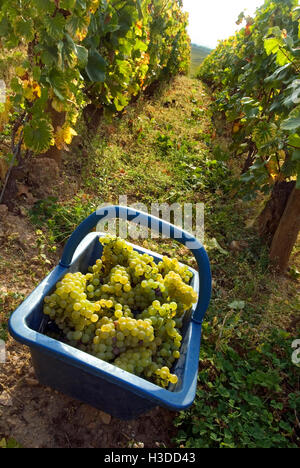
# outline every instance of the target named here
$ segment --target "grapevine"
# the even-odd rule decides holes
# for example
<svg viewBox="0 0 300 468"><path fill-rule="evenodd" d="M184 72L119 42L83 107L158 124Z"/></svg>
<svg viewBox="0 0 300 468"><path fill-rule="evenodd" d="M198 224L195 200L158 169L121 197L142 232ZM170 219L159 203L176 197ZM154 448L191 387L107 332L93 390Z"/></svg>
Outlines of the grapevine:
<svg viewBox="0 0 300 468"><path fill-rule="evenodd" d="M300 10L297 0L268 0L257 10L254 18L246 17L243 12L238 19L238 24L245 22L245 26L232 37L220 43L213 53L205 59L199 71L198 77L205 81L212 89L214 96L212 111L214 115L222 114L227 121L229 129L232 128L232 143L230 149L238 163L242 163L242 173L239 186L239 196L247 200L272 194L258 220L260 233L270 246L270 258L282 272L286 271L291 253L296 242L300 226L299 222L300 178L300 127L299 108L300 58L299 52L300 38ZM287 194L285 205L281 208L279 194L282 191Z"/></svg>
<svg viewBox="0 0 300 468"><path fill-rule="evenodd" d="M283 2L279 0L266 0L263 6L257 10L255 18L247 17L242 13L239 18L238 23L246 22L246 26L232 37L220 43L213 53L206 58L199 71L198 77L207 82L215 92L214 111L224 113L233 130L233 141L232 150L240 158L248 151L250 163L242 178L246 191L253 196L259 191L267 193L274 184L278 182L297 178L296 188L300 188L299 141L299 132L300 126L297 93L300 75L299 50L300 37L299 32L300 11L297 0L290 0Z"/></svg>
<svg viewBox="0 0 300 468"><path fill-rule="evenodd" d="M88 0L84 2L77 0L3 0L0 9L0 50L4 57L1 61L5 67L5 57L12 54L16 61L15 71L4 77L7 90L7 103L0 106L0 130L5 136L18 121L18 132L22 152L29 157L47 153L59 161L61 150L66 150L76 132L75 126L84 108L91 103L111 116L124 109L131 99L155 81L177 73L187 72L190 46L186 30L187 16L182 10L182 2L178 0L158 0L154 2L147 0L117 0L113 2L106 0ZM19 151L18 162L23 157ZM17 141L11 152L18 146Z"/></svg>

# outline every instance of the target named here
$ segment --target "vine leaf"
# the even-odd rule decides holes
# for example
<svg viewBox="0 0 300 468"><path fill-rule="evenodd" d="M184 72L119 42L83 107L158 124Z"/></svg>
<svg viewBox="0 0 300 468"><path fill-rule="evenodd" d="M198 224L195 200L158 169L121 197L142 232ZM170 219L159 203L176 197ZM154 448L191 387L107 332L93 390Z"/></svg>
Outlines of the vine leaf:
<svg viewBox="0 0 300 468"><path fill-rule="evenodd" d="M296 161L300 162L300 149L296 149L298 150L295 150L292 157L292 161Z"/></svg>
<svg viewBox="0 0 300 468"><path fill-rule="evenodd" d="M48 33L52 38L58 40L62 39L64 35L65 19L63 15L59 13L54 17L52 18L53 17L46 16L44 20L45 25Z"/></svg>
<svg viewBox="0 0 300 468"><path fill-rule="evenodd" d="M96 82L104 82L106 77L105 73L107 64L103 57L95 50L91 51L89 51L88 60L88 61L87 65L85 69L88 76L91 81Z"/></svg>
<svg viewBox="0 0 300 468"><path fill-rule="evenodd" d="M276 138L277 133L277 129L276 125L271 123L271 124L267 122L259 122L257 126L253 131L253 140L255 143L258 149L262 148L264 146L269 143Z"/></svg>
<svg viewBox="0 0 300 468"><path fill-rule="evenodd" d="M293 110L288 118L282 122L281 127L284 130L292 131L296 131L300 126L300 107L297 107L297 108Z"/></svg>
<svg viewBox="0 0 300 468"><path fill-rule="evenodd" d="M42 14L46 12L49 14L51 14L54 12L55 8L55 3L50 0L32 0L33 5L37 8L38 12Z"/></svg>
<svg viewBox="0 0 300 468"><path fill-rule="evenodd" d="M26 40L28 41L32 41L34 37L34 27L33 22L30 18L26 20L22 18L19 18L15 24L15 31L18 36L22 37Z"/></svg>
<svg viewBox="0 0 300 468"><path fill-rule="evenodd" d="M278 51L281 44L281 43L280 39L274 37L272 38L268 38L264 40L264 45L267 55L276 54Z"/></svg>
<svg viewBox="0 0 300 468"><path fill-rule="evenodd" d="M88 60L88 50L84 47L79 45L75 45L75 49L74 50L75 54L77 57L79 66L83 68L87 66Z"/></svg>
<svg viewBox="0 0 300 468"><path fill-rule="evenodd" d="M48 120L44 119L32 119L29 123L25 125L24 130L24 142L27 148L37 153L43 153L47 151L50 146L54 144L53 132L53 128L51 124Z"/></svg>

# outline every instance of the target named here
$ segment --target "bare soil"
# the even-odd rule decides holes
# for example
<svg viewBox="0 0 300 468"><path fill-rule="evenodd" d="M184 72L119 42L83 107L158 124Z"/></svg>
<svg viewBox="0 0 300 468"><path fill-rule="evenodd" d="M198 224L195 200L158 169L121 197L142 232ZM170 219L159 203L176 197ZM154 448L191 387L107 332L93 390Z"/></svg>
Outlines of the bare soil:
<svg viewBox="0 0 300 468"><path fill-rule="evenodd" d="M0 381L0 437L13 438L24 447L29 448L124 448L130 446L134 443L142 442L145 447L172 446L171 438L174 434L170 431L174 414L161 408L157 408L133 421L122 421L113 418L109 415L40 384L36 379L31 362L30 353L27 348L16 343L10 337L7 343L7 363L1 366Z"/></svg>

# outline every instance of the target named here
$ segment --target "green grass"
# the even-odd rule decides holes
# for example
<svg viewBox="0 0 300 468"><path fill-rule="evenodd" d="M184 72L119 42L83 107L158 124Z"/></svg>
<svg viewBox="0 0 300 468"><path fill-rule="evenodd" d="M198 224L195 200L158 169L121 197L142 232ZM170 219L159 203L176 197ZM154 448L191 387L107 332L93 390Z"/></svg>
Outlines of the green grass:
<svg viewBox="0 0 300 468"><path fill-rule="evenodd" d="M8 439L2 438L0 441L0 448L23 448L14 438L10 438Z"/></svg>
<svg viewBox="0 0 300 468"><path fill-rule="evenodd" d="M45 227L47 230L47 241L51 244L63 244L69 237L79 224L94 211L97 209L97 202L94 198L93 202L86 198L85 194L78 194L73 200L66 203L62 203L58 201L58 198L52 196L37 201L29 213L31 222L37 227Z"/></svg>
<svg viewBox="0 0 300 468"><path fill-rule="evenodd" d="M137 201L147 203L168 201L174 192L177 201L184 202L187 198L191 198L190 187L187 180L190 176L182 165L182 160L202 160L207 150L203 141L198 141L197 136L201 130L207 130L207 121L204 128L198 117L192 115L192 111L203 105L203 93L198 91L186 78L180 77L182 84L172 91L172 87L164 93L160 88L152 100L142 99L136 104L128 108L125 115L120 119L109 125L103 124L96 136L90 136L82 131L87 158L81 169L82 181L86 192L96 194L101 201L117 201L119 194L127 194L130 201ZM66 164L70 167L74 158L74 154L80 154L80 149L75 148L66 159Z"/></svg>
<svg viewBox="0 0 300 468"><path fill-rule="evenodd" d="M241 328L241 319L237 314L227 321L221 340L219 338L220 328L215 324L204 323L205 342L202 347L196 400L192 409L179 415L175 423L179 430L176 441L188 448L296 448L300 438L295 428L295 413L300 404L300 396L297 390L299 382L298 369L291 363L289 335L285 332L274 330L268 340L255 349L248 340L235 337L233 345L228 344ZM216 349L216 343L222 341L223 349Z"/></svg>
<svg viewBox="0 0 300 468"><path fill-rule="evenodd" d="M24 295L12 291L8 291L4 292L0 291L0 340L6 341L8 337L8 321L11 314L16 308L20 303L21 301L25 299ZM0 264L1 266L1 261Z"/></svg>
<svg viewBox="0 0 300 468"><path fill-rule="evenodd" d="M191 59L190 74L193 78L194 77L201 64L206 57L211 53L212 49L205 47L192 44L191 47Z"/></svg>

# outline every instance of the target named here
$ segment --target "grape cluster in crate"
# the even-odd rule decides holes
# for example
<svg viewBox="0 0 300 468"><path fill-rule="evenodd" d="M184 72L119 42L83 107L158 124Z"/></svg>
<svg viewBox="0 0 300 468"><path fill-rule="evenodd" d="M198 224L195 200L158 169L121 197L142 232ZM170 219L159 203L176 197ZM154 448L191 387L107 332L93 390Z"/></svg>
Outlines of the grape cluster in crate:
<svg viewBox="0 0 300 468"><path fill-rule="evenodd" d="M76 273L68 273L56 286L55 292L45 298L43 311L55 324L59 332L60 339L65 342L129 372L147 379L163 387L177 383L178 377L170 371L175 361L179 359L182 338L181 331L184 315L197 300L197 294L189 284L192 276L187 266L179 263L177 259L164 258L157 264L150 255L137 252L122 239L108 235L99 239L103 246L102 257L90 268L88 274ZM52 332L52 337L57 337L57 333Z"/></svg>

